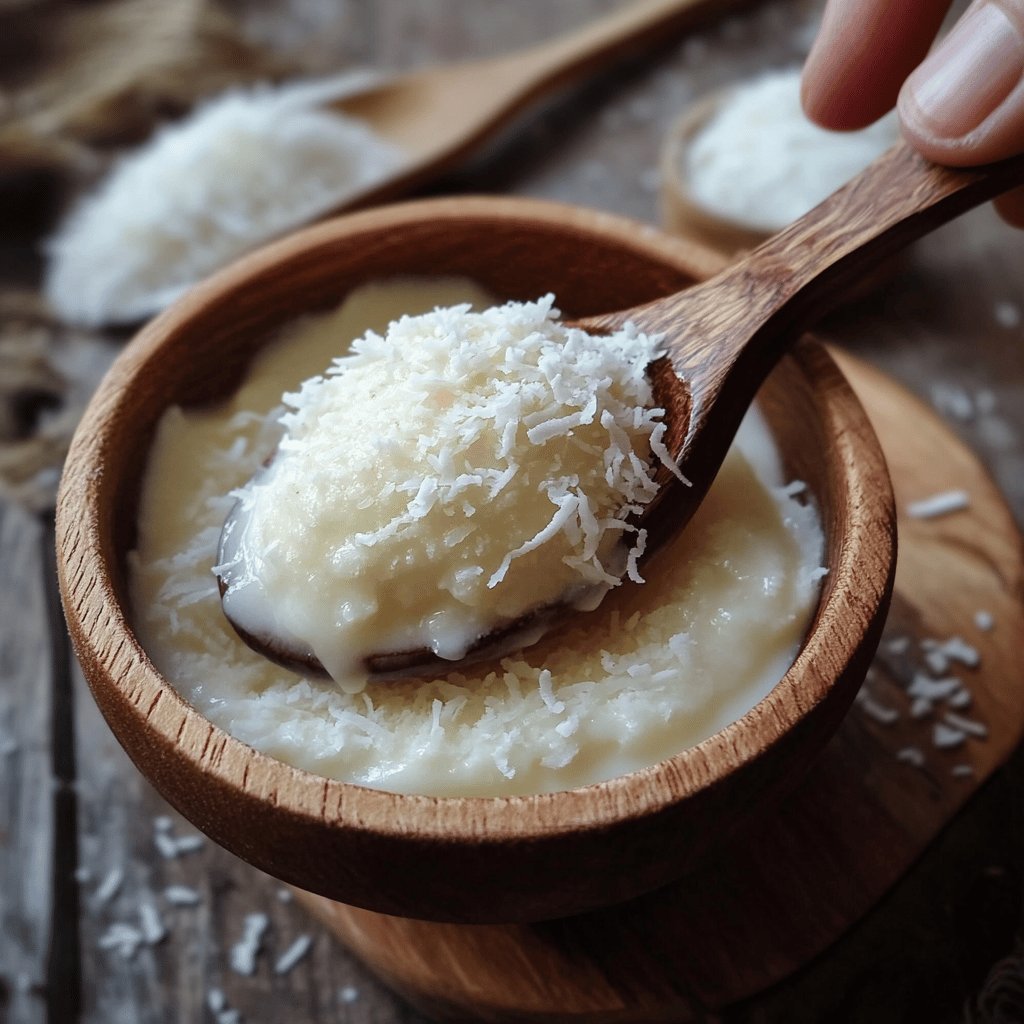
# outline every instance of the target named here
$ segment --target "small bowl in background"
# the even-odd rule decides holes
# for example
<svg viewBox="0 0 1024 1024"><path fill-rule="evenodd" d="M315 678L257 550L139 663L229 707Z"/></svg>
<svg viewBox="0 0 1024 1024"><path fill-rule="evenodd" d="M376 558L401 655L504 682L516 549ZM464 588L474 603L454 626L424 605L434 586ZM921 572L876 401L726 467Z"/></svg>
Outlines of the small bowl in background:
<svg viewBox="0 0 1024 1024"><path fill-rule="evenodd" d="M824 348L808 338L796 343L758 397L790 476L805 480L822 514L828 570L803 648L781 682L748 714L698 745L641 771L579 789L533 796L444 798L399 795L317 777L259 753L209 722L155 669L133 630L125 564L134 544L141 475L159 417L172 404L197 405L229 396L254 353L297 316L334 307L351 289L368 281L414 274L467 276L500 298L531 299L552 290L569 318L629 307L683 288L716 267L713 254L619 217L545 202L505 198L448 198L384 207L328 222L280 241L213 276L144 328L119 357L89 407L71 447L59 499L57 530L60 584L71 637L98 705L133 761L170 803L219 844L286 882L342 902L394 915L463 922L511 922L552 918L620 902L676 879L736 833L798 779L841 721L874 654L890 594L895 560L893 498L882 454L862 408Z"/></svg>
<svg viewBox="0 0 1024 1024"><path fill-rule="evenodd" d="M728 89L704 97L685 110L670 126L663 142L660 158L661 193L660 198L662 224L669 231L711 249L729 259L758 246L770 236L772 232L752 226L709 209L692 195L686 172L689 145L698 133L706 126L728 96Z"/></svg>
<svg viewBox="0 0 1024 1024"><path fill-rule="evenodd" d="M798 108L798 70L794 69L771 74L708 94L683 111L666 132L660 155L660 203L662 223L668 231L708 247L729 259L755 248L838 187L864 165L851 155L850 146L861 145L878 155L899 137L890 119L859 133L831 133L810 125ZM780 209L766 202L766 213L756 221L742 211L727 212L728 202L710 203L694 185L691 151L697 139L731 100L749 105L752 93L761 85L771 89L772 102L763 119L750 129L761 153L759 171L780 175L780 145L814 163L810 180L793 173L781 175L786 184L806 190L786 197ZM907 262L905 251L883 261L854 292L860 295L890 278ZM746 199L756 199L755 190L765 185L755 172ZM739 172L735 167L730 172L730 182L735 189ZM752 137L736 138L737 147ZM813 171L821 176L815 182Z"/></svg>

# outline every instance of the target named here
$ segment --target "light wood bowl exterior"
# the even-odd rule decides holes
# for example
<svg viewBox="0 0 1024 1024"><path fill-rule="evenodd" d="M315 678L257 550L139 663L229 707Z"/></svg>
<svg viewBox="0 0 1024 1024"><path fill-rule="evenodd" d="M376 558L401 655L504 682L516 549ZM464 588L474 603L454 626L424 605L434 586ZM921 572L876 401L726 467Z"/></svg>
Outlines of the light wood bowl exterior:
<svg viewBox="0 0 1024 1024"><path fill-rule="evenodd" d="M352 215L288 237L218 274L143 329L118 359L87 411L71 448L59 498L57 536L60 583L71 637L100 709L136 765L171 803L219 844L282 880L336 900L390 914L464 922L509 922L553 918L628 899L679 877L794 783L842 719L875 650L892 585L895 537L892 495L882 455L865 414L825 349L805 338L775 371L760 397L792 475L806 480L823 513L829 570L806 642L788 674L753 711L697 746L643 771L577 790L529 797L435 798L392 794L319 778L255 751L205 720L155 669L132 631L125 554L133 547L140 477L157 420L168 405L210 402L229 394L255 350L297 314L329 308L360 282L413 273L469 275L497 295L526 300L553 289L565 314L576 317L633 305L673 291L717 268L713 255L635 223L596 212L529 200L452 198L409 203Z"/></svg>

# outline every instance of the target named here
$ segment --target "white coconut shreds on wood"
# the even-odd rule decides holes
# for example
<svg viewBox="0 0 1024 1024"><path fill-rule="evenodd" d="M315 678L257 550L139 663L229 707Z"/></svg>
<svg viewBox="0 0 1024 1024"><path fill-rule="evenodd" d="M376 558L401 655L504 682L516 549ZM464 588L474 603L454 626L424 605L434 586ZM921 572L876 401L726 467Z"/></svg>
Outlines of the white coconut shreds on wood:
<svg viewBox="0 0 1024 1024"><path fill-rule="evenodd" d="M427 680L382 683L349 695L327 680L307 679L280 669L243 645L224 618L213 574L220 526L233 502L226 490L240 486L257 470L277 441L265 418L284 388L293 388L327 362L330 337L363 332L379 309L417 310L439 300L436 281L425 299L406 281L355 293L336 314L313 319L259 354L246 381L223 409L169 411L161 420L141 498L138 549L130 556L133 626L160 672L206 717L250 746L315 774L393 791L443 796L533 793L572 788L644 767L703 739L752 708L780 678L797 651L814 606L824 541L815 508L789 491L769 435L755 412L750 414L719 476L690 524L647 568L644 586L615 588L599 608L520 654ZM439 301L458 303L468 295L447 290Z"/></svg>
<svg viewBox="0 0 1024 1024"><path fill-rule="evenodd" d="M541 607L563 602L592 609L625 574L642 583L636 564L647 535L629 522L657 493L652 446L663 452L663 410L655 407L645 368L661 353L660 342L629 325L608 336L595 336L561 323L551 295L537 302L513 302L476 313L463 304L393 321L384 336L371 332L352 343L352 352L284 398L283 436L271 465L238 493L239 507L219 572L227 587L224 601L229 617L252 635L288 638L291 649L310 649L339 684L355 693L365 685L365 658L375 654L425 649L456 661L477 641Z"/></svg>
<svg viewBox="0 0 1024 1024"><path fill-rule="evenodd" d="M351 75L335 79L229 92L199 107L191 116L158 132L148 144L124 157L99 187L76 206L49 244L45 292L54 311L66 321L91 326L133 322L159 311L202 278L255 247L331 211L358 192L381 180L404 161L401 152L362 122L330 110L326 104L353 91Z"/></svg>

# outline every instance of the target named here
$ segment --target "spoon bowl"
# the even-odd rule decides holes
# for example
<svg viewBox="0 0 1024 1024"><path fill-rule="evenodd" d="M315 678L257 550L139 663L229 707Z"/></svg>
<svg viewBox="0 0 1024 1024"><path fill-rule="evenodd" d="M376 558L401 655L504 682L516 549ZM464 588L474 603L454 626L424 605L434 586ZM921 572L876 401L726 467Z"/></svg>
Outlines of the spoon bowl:
<svg viewBox="0 0 1024 1024"><path fill-rule="evenodd" d="M884 618L894 567L894 512L884 461L863 410L826 352L812 340L799 341L771 375L758 397L790 477L804 480L821 514L828 571L802 649L781 682L749 713L701 743L640 771L578 789L532 796L435 798L378 791L313 775L254 750L206 720L156 669L136 635L128 584L128 557L134 547L141 477L157 423L168 406L214 403L232 392L253 355L295 317L334 307L347 292L364 282L424 273L470 277L499 298L526 300L552 289L568 316L583 317L638 306L679 290L719 268L715 256L636 223L597 212L528 200L459 198L406 204L353 215L306 230L253 255L206 282L145 328L126 348L95 396L73 442L60 494L57 527L60 583L71 636L98 705L132 760L170 802L218 843L282 880L334 899L391 914L464 922L539 920L619 902L677 878L767 810L797 780L841 720L871 660Z"/></svg>

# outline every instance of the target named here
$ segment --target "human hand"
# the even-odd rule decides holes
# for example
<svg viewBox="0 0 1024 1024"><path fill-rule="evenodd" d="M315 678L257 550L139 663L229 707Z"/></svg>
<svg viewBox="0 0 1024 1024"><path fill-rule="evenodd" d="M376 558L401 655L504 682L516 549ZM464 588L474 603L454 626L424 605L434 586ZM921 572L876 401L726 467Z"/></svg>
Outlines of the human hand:
<svg viewBox="0 0 1024 1024"><path fill-rule="evenodd" d="M897 105L905 139L931 161L954 166L968 166L1000 160L1024 151L1024 0L976 0L929 55L929 48L950 5L948 0L828 0L819 33L804 68L802 94L805 111L814 122L833 130L852 130L864 127ZM1011 192L996 203L1002 215L1012 223L1024 227L1024 189Z"/></svg>

